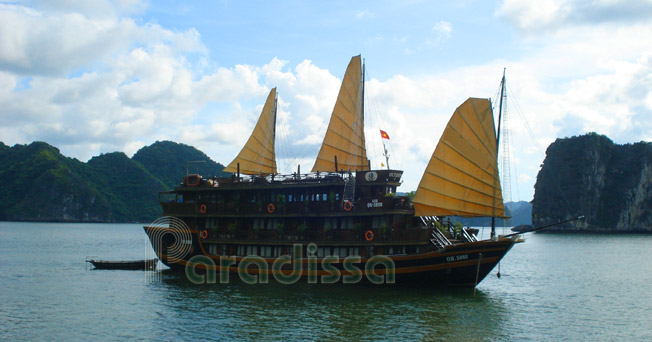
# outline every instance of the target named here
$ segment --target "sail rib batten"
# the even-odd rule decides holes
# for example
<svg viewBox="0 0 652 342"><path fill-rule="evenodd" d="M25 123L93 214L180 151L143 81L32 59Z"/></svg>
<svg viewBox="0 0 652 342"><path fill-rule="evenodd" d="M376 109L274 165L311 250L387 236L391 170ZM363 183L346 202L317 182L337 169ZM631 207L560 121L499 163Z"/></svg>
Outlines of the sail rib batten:
<svg viewBox="0 0 652 342"><path fill-rule="evenodd" d="M471 163L475 166L481 171L485 173L489 176L490 176L494 175L496 170L490 169L489 170L480 165L474 161L472 160L466 159L467 161ZM445 144L459 155L463 157L463 153L462 153L453 146L446 142L442 142ZM441 161L441 158L437 158L440 159Z"/></svg>
<svg viewBox="0 0 652 342"><path fill-rule="evenodd" d="M363 85L361 61L360 56L354 56L348 66L341 85L335 105L332 112L327 130L319 152L316 158L312 171L335 171L335 156L338 161L338 169L361 170L368 170L364 132L363 109Z"/></svg>
<svg viewBox="0 0 652 342"><path fill-rule="evenodd" d="M498 175L497 154L497 144L494 132L495 130L490 100L470 98L458 107L449 121L430 160L422 178L414 198L415 216L493 216L504 217L504 208Z"/></svg>
<svg viewBox="0 0 652 342"><path fill-rule="evenodd" d="M451 182L451 184L461 187L461 188L466 190L475 192L481 195L489 196L488 197L492 203L494 201L492 200L496 200L500 199L496 197L492 194L488 194L485 192L481 192L475 189ZM454 196L449 192L444 193L435 189L424 188L424 190L431 192L436 193L440 195L452 198L458 200L465 200L465 196ZM478 202L468 201L468 202L480 205L484 205L488 207L492 206Z"/></svg>
<svg viewBox="0 0 652 342"><path fill-rule="evenodd" d="M468 202L468 204L484 208L487 210L491 210L492 206L491 204L480 203L474 202ZM454 197L434 191L430 191L433 193L446 199L451 199L449 200L456 201L461 199ZM440 208L452 211L459 210L459 209L453 206L445 206ZM469 211L468 210L467 215L458 215L461 216L486 216L484 215L477 215L479 214L473 215L473 211ZM441 214L437 215L441 217ZM462 212L462 210L459 211Z"/></svg>
<svg viewBox="0 0 652 342"><path fill-rule="evenodd" d="M492 151L490 147L486 145L486 139L487 141L489 135L484 130L480 130L484 133L484 137L480 137L477 132L477 130L473 129L466 118L462 115L461 118L467 126L473 132L475 136L482 145L484 149L488 155L494 155L496 151ZM476 114L476 119L480 122L479 118L478 118ZM454 129L457 133L457 128L456 130L453 126L452 129Z"/></svg>
<svg viewBox="0 0 652 342"><path fill-rule="evenodd" d="M492 198L497 199L493 192L493 188L489 191L483 191L478 189L478 187L474 187L466 185L463 184L458 182L454 182L450 180L447 180L438 175L430 173L427 174L433 177L437 178L441 181L446 181L455 186L457 186L479 194L480 195L488 196ZM429 188L423 188L426 190L437 192L436 190ZM460 198L461 201L464 198Z"/></svg>
<svg viewBox="0 0 652 342"><path fill-rule="evenodd" d="M484 133L484 137L479 137L476 130L472 130L476 135L484 147L488 155L495 156L497 155L497 149L494 148L495 144L492 145L493 147L487 146L487 142L491 141L494 142L495 140L495 135L492 133L490 134L488 130L490 128L486 125L482 125L482 129L480 131ZM474 116L478 122L483 122L482 118L478 116L478 111L475 102L472 102ZM491 117L491 132L495 132L494 131L493 120L493 114L494 113L490 112L488 117ZM490 105L489 107L484 109L491 111ZM468 122L465 118L464 121Z"/></svg>
<svg viewBox="0 0 652 342"><path fill-rule="evenodd" d="M228 166L224 168L224 172L236 172L238 169L238 163L241 174L262 175L277 174L277 169L275 151L276 97L276 87L270 91L260 116L249 138L238 155Z"/></svg>

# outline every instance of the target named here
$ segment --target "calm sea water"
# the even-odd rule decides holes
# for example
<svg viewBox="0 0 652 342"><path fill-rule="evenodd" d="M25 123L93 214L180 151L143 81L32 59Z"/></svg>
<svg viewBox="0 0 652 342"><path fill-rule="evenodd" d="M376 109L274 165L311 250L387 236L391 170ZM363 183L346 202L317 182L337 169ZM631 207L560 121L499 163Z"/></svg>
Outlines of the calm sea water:
<svg viewBox="0 0 652 342"><path fill-rule="evenodd" d="M528 234L526 242L515 246L501 264L501 278L496 278L496 269L478 286L475 295L473 289L429 289L366 285L310 285L302 282L292 285L249 285L242 283L193 285L180 275L163 273L159 281L147 281L148 273L143 271L89 270L84 261L87 255L107 259L141 259L149 248L141 225L0 223L0 340L280 340L359 340L554 341L652 341L652 235L582 235Z"/></svg>

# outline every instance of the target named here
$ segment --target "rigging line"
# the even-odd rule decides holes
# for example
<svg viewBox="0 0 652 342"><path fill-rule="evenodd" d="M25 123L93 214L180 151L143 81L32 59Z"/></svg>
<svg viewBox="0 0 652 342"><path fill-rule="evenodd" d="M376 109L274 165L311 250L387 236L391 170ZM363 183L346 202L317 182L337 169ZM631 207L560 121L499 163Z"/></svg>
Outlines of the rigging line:
<svg viewBox="0 0 652 342"><path fill-rule="evenodd" d="M513 166L514 170L513 174L516 176L516 183L517 197L519 201L521 200L520 193L518 177L517 164L515 158L514 150L510 148L511 160L514 160ZM509 131L509 136L507 139L512 142L514 141L512 130Z"/></svg>
<svg viewBox="0 0 652 342"><path fill-rule="evenodd" d="M540 153L542 157L545 157L545 153L544 153L535 136L525 117L520 109L520 105L519 105L517 100L515 99L517 98L512 95L513 93L510 87L506 85L506 89L508 93L508 94L513 102L515 109L517 113L521 119L527 131L536 147Z"/></svg>
<svg viewBox="0 0 652 342"><path fill-rule="evenodd" d="M519 105L514 96L510 96L514 102L514 105L518 114L527 130L535 146L538 150L542 159L542 164L545 159L545 154L542 149L534 135L534 134L521 110ZM566 204L569 209L569 214L571 209L575 214L576 217L578 212L571 204L561 187L559 182L554 182L562 198ZM505 87L509 94L512 94L511 88ZM553 178L557 178L558 174L553 173ZM543 168L540 169L543 170Z"/></svg>
<svg viewBox="0 0 652 342"><path fill-rule="evenodd" d="M372 96L373 103L376 108L376 113L377 121L385 128L387 128L386 124L383 119L382 115L380 115L381 111L377 100L375 96L375 92L371 82L367 82L369 83L369 91L371 98ZM402 169L402 161L396 153L395 153L391 139L388 139L388 141L390 148L391 155L393 156L393 161L397 163L398 165L397 169ZM381 141L382 144L382 138Z"/></svg>
<svg viewBox="0 0 652 342"><path fill-rule="evenodd" d="M289 169L289 163L285 160L292 160L296 159L289 147L288 139L289 135L289 129L286 125L285 121L281 112L278 107L278 102L277 105L277 111L276 115L277 121L277 126L279 133L277 141L278 141L278 147L279 147L277 155L277 170L283 170L283 172L276 171L282 173L288 173ZM278 165L282 159L283 161L283 165Z"/></svg>

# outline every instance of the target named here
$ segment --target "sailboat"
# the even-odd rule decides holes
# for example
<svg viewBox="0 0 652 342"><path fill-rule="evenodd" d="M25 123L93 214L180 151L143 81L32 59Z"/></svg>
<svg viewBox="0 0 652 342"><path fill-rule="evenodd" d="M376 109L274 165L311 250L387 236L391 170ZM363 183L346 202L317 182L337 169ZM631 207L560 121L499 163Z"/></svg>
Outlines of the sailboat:
<svg viewBox="0 0 652 342"><path fill-rule="evenodd" d="M372 169L366 153L364 129L364 67L359 56L354 56L348 66L320 149L311 172L302 174L298 166L296 172L284 175L277 173L274 144L276 127L276 89L271 90L254 130L239 154L223 171L232 172L232 177L219 178L188 174L176 189L159 194L164 220L144 227L157 257L170 268L184 270L192 282L222 282L236 275L248 283L263 283L272 280L288 283L304 280L310 283L361 282L439 286L476 287L520 238L516 236L496 236L483 240L478 239L477 230L453 227L445 216L470 216L505 217L497 163L498 142L490 99L469 98L455 110L443 133L427 166L414 196L395 194L404 171L393 169Z"/></svg>

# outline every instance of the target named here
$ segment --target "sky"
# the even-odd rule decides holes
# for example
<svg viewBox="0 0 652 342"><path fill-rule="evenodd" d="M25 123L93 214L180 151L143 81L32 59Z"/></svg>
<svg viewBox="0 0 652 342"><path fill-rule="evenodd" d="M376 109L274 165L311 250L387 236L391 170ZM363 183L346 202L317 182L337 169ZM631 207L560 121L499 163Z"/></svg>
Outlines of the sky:
<svg viewBox="0 0 652 342"><path fill-rule="evenodd" d="M84 161L102 153L122 151L129 156L158 140L169 140L194 146L219 163L228 164L238 153L254 126L270 88L276 87L279 95L277 140L276 144L279 173L310 169L321 144L346 66L353 55L363 55L366 69L367 149L374 169L385 163L379 129L387 131L391 168L405 170L401 191L415 190L440 136L454 109L469 97L491 98L495 104L502 74L506 70L508 96L505 109L509 160L509 192L502 196L509 200L532 200L537 175L548 145L557 139L596 131L621 144L652 140L652 21L652 0L357 1L167 1L122 0L110 1L36 0L32 1L0 1L0 140L9 146L42 140L59 148L64 155Z"/></svg>

